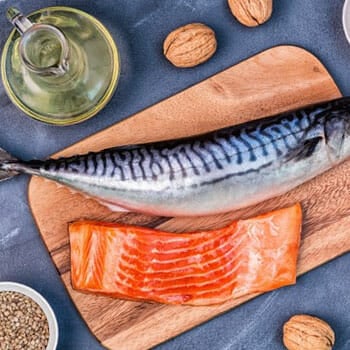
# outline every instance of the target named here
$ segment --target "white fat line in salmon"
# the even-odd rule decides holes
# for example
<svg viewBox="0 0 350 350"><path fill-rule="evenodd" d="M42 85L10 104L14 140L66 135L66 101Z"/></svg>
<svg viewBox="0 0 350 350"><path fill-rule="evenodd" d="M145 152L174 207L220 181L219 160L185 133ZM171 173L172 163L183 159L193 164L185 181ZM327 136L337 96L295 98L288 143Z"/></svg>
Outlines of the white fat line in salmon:
<svg viewBox="0 0 350 350"><path fill-rule="evenodd" d="M156 281L152 279L143 282L143 287L140 288L141 291L163 291L165 292L171 290L173 291L178 290L186 291L186 289L193 291L193 289L200 288L200 291L208 290L212 287L216 287L222 281L229 280L222 286L224 287L230 284L234 284L237 278L238 279L236 271L243 265L243 261L237 261L234 267L229 266L233 264L228 264L224 266L223 271L225 271L224 274L220 275L209 272L207 273L207 277L194 275L192 276L185 276L167 280ZM128 282L138 282L139 280L135 279L135 277L126 274L122 271L118 271L121 273L116 276L116 280L118 283L118 287L122 286L126 286L131 288L133 284ZM158 286L164 283L169 283L169 286ZM201 279L201 282L196 281L197 279ZM123 278L120 276L124 276Z"/></svg>
<svg viewBox="0 0 350 350"><path fill-rule="evenodd" d="M129 250L133 249L137 251L141 256L148 253L144 252L149 250L147 247L152 247L151 251L152 255L157 256L162 259L168 256L177 255L181 254L182 258L185 251L189 256L193 252L201 252L201 254L208 253L220 247L215 245L222 242L223 240L225 244L234 243L238 240L236 238L237 234L232 235L233 228L222 234L219 236L213 236L205 241L199 242L194 245L193 243L193 239L186 242L186 238L183 238L184 242L185 243L181 246L171 249L169 249L167 245L163 244L163 251L161 246L157 248L153 248L157 243L153 241L153 239L149 241L148 245L144 244L138 244L143 241L137 238L139 237L134 237L137 239L130 241L126 240L125 245ZM189 245L184 248L186 243ZM238 235L239 240L242 238Z"/></svg>
<svg viewBox="0 0 350 350"><path fill-rule="evenodd" d="M134 264L132 264L123 258L121 253L120 260L120 264L129 268L129 269L144 275L152 277L152 275L162 274L166 274L178 272L186 273L189 269L197 268L198 270L199 263L194 261L195 260L193 256L189 259L180 259L183 264L182 267L178 265L179 260L171 261L171 265L168 261L167 264L174 266L172 268L168 266L164 267L160 267L161 263L157 261L146 261L140 262L144 264L145 269L141 270L136 269ZM233 257L231 254L237 249L239 245L235 247L227 247L230 248L222 253L224 254L213 256L213 260L206 261L206 256L201 256L201 260L205 261L200 263L200 267L208 270L213 267L211 265L216 265L222 262L222 260L229 262L233 261L243 253L241 251ZM156 268L153 267L156 266Z"/></svg>
<svg viewBox="0 0 350 350"><path fill-rule="evenodd" d="M233 258L232 255L228 257L223 255L217 262L217 266L220 262L222 264L210 270L211 264L206 264L205 268L207 269L200 273L193 273L193 271L188 271L187 276L182 269L170 270L164 277L158 278L143 272L138 271L133 269L134 268L129 268L129 272L133 272L133 276L125 271L123 264L121 264L122 269L117 273L135 282L139 280L135 276L138 274L144 278L140 279L145 283L151 282L152 283L165 283L185 280L187 279L190 283L192 279L201 278L205 281L208 281L211 276L216 279L223 277L216 272L226 273L225 275L229 272L234 272L238 267L245 262L242 260L237 260L244 254L240 252L238 255ZM173 272L180 272L184 274L180 276L172 277ZM156 275L158 273L153 273Z"/></svg>

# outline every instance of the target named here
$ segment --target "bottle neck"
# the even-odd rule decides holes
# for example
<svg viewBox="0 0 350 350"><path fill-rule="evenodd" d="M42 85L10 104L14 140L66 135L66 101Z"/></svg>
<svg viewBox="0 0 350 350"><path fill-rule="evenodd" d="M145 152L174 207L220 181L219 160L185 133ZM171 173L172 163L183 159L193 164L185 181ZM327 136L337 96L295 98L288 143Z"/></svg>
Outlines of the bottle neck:
<svg viewBox="0 0 350 350"><path fill-rule="evenodd" d="M41 76L61 76L67 73L69 68L69 60L71 55L69 42L63 32L53 25L38 23L33 23L16 8L9 8L7 12L7 16L10 21L15 27L21 36L19 46L19 52L20 58L24 66L30 71Z"/></svg>

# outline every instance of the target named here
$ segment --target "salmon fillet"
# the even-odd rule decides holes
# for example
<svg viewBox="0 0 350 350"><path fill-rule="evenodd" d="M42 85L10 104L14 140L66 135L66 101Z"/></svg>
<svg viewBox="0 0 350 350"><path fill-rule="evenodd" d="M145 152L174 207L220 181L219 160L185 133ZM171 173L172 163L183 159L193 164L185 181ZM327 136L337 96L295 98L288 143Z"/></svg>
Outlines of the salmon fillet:
<svg viewBox="0 0 350 350"><path fill-rule="evenodd" d="M69 226L71 253L71 276L73 288L84 291L88 291L125 299L154 301L169 304L207 305L220 303L252 293L269 291L273 289L296 283L296 265L299 246L302 216L300 204L279 210L247 220L234 221L226 227L216 230L177 234L129 225L85 221L73 222Z"/></svg>

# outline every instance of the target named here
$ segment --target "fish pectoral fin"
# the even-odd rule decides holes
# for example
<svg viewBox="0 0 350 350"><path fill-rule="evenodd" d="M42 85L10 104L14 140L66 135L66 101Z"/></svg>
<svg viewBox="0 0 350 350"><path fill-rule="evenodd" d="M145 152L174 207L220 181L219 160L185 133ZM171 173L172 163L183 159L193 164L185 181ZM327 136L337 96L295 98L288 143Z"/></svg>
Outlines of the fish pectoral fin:
<svg viewBox="0 0 350 350"><path fill-rule="evenodd" d="M340 157L342 148L343 146L345 135L346 126L344 124L344 120L339 120L336 122L327 122L325 125L325 139L329 150L330 156L332 159L336 159Z"/></svg>
<svg viewBox="0 0 350 350"><path fill-rule="evenodd" d="M304 141L300 146L300 147L294 149L287 153L284 159L284 162L288 162L293 160L296 161L303 160L301 159L309 158L314 152L319 143L324 139L320 136L316 136L318 137L311 138Z"/></svg>

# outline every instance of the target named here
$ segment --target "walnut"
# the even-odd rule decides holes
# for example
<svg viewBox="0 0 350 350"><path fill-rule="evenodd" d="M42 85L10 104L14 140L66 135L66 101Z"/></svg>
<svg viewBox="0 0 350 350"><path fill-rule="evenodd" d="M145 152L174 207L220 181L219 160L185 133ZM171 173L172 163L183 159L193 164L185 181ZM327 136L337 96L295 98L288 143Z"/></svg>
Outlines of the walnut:
<svg viewBox="0 0 350 350"><path fill-rule="evenodd" d="M283 331L283 340L285 347L289 350L331 350L335 342L335 334L331 327L324 321L315 317L307 315L296 315L284 324Z"/></svg>
<svg viewBox="0 0 350 350"><path fill-rule="evenodd" d="M163 52L167 59L173 64L178 67L193 67L202 63L209 59L216 51L217 44L214 31L206 25L199 23L192 23L178 28L170 33L165 40L163 46Z"/></svg>
<svg viewBox="0 0 350 350"><path fill-rule="evenodd" d="M267 21L270 17L272 13L273 5L272 0L228 0L228 4L230 8L232 13L237 19L241 23L247 26L252 27L257 26Z"/></svg>

